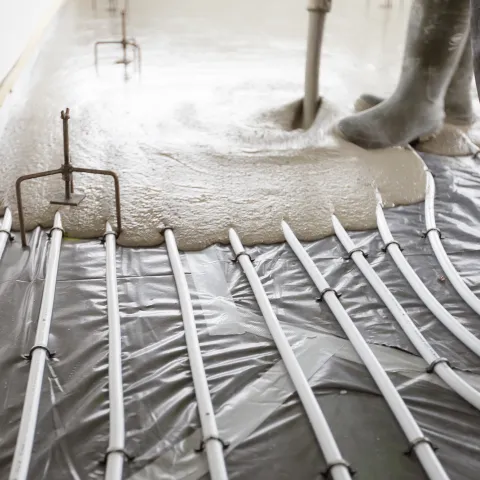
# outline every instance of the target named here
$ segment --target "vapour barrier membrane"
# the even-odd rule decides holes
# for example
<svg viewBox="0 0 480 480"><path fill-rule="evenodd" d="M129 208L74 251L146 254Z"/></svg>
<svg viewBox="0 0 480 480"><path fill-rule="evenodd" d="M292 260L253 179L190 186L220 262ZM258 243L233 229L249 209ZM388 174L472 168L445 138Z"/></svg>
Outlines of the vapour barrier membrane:
<svg viewBox="0 0 480 480"><path fill-rule="evenodd" d="M230 445L224 452L230 479L315 479L325 468L325 462L241 268L233 260L231 248L217 244L201 252L181 253L190 290L204 362L221 438ZM202 441L177 294L166 250L163 246L149 249L117 248L117 269L122 337L122 357L126 426L126 449L132 460L125 463L124 478L139 480L156 479L209 479L205 454L195 452ZM98 241L65 240L62 244L49 345L56 355L46 368L29 478L54 480L67 479L103 479L104 457L108 443L108 336L104 246ZM380 393L324 302L316 303L318 293L287 244L248 248L269 298L332 429L343 455L363 479L421 479L425 476L415 457L404 455L409 446ZM423 431L438 449L437 454L452 479L473 479L480 468L480 414L445 386L437 376L425 373L425 364L352 262L345 260L345 252L334 237L304 245L327 281L343 295L340 299L411 410ZM8 477L19 425L29 366L22 357L33 345L43 286L48 245L47 232L36 229L29 237L30 250L22 250L19 240L9 244L0 265L0 399L0 479ZM470 158L442 158L425 155L425 161L436 177L436 223L443 232L446 251L474 293L480 296L480 255L478 250L480 178L477 161ZM475 388L480 389L479 360L444 328L417 298L388 255L384 253L378 232L352 232L352 238L370 255L368 259L430 343ZM392 234L399 241L410 264L438 300L475 335L480 337L480 322L444 278L427 241L420 236L424 226L423 203L384 211Z"/></svg>

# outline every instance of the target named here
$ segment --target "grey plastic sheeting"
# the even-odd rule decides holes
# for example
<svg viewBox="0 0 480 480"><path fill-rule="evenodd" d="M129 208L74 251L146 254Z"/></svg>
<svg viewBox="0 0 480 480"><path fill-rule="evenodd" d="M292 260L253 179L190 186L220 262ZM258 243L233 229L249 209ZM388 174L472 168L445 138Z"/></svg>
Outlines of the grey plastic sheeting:
<svg viewBox="0 0 480 480"><path fill-rule="evenodd" d="M286 373L240 266L231 262L232 252L227 246L214 246L202 252L182 254L191 292L204 361L222 438L232 444L226 451L230 479L289 479L308 480L319 478L326 466L305 415ZM126 463L124 479L209 479L204 454L194 452L201 438L178 298L165 248L117 250L118 287L122 333L127 449L134 460ZM99 479L104 477L103 457L108 445L108 337L104 247L98 242L65 240L62 247L50 339L56 357L46 370L29 479ZM326 305L315 303L318 292L287 245L261 246L249 250L268 295L331 426L342 453L363 479L420 479L425 477L415 457L405 456L408 444L387 406ZM425 374L425 364L352 262L345 261L342 246L334 237L306 245L307 250L332 286L342 291L341 301L387 371L427 436L439 449L437 453L452 479L476 479L480 470L480 414L447 388L435 375ZM23 404L29 365L22 357L33 345L41 299L48 247L47 234L37 229L30 237L30 250L22 250L17 240L8 246L0 265L0 478L8 478ZM437 178L436 220L445 235L444 248L475 294L480 295L479 279L480 183L478 164L472 159L424 157ZM446 357L473 386L480 389L479 360L456 340L424 307L386 254L381 252L382 243L377 232L353 233L353 238L368 251L371 263L439 354ZM446 281L441 281L442 272L426 240L420 238L424 223L423 204L386 211L387 222L417 273L447 309L475 334L480 337L480 321Z"/></svg>

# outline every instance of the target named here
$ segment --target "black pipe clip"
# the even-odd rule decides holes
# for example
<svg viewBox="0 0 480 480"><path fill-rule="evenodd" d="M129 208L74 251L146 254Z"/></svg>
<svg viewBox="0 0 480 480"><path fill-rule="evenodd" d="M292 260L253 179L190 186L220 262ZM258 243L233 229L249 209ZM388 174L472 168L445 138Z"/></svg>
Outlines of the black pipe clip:
<svg viewBox="0 0 480 480"><path fill-rule="evenodd" d="M106 237L109 235L114 235L116 239L118 238L118 234L117 233L113 231L111 231L104 233L104 234L101 238L100 242L103 246L106 242Z"/></svg>
<svg viewBox="0 0 480 480"><path fill-rule="evenodd" d="M214 436L210 436L202 440L199 447L195 448L195 452L200 453L204 451L206 443L213 440L221 443L224 450L226 450L230 445L230 443L225 441L219 437Z"/></svg>
<svg viewBox="0 0 480 480"><path fill-rule="evenodd" d="M361 252L364 258L368 258L369 255L360 247L355 247L357 248L354 248L350 251L348 253L346 257L343 258L347 261L352 259L352 257L353 253L360 252Z"/></svg>
<svg viewBox="0 0 480 480"><path fill-rule="evenodd" d="M326 288L320 292L320 295L316 300L317 303L321 303L323 301L324 297L327 292L332 292L337 296L335 297L339 298L343 295L336 290L330 287L328 287Z"/></svg>
<svg viewBox="0 0 480 480"><path fill-rule="evenodd" d="M397 242L397 241L393 240L385 244L385 246L381 249L383 253L387 253L388 252L388 248L392 245L397 245L400 251L404 251L403 247Z"/></svg>
<svg viewBox="0 0 480 480"><path fill-rule="evenodd" d="M427 444L435 451L439 450L438 449L437 447L432 444L431 440L426 437L422 436L415 439L411 442L409 443L409 447L407 451L404 452L404 455L409 456L411 456L415 449L418 445L426 443Z"/></svg>
<svg viewBox="0 0 480 480"><path fill-rule="evenodd" d="M426 373L428 373L430 374L434 372L435 367L439 364L444 363L448 365L449 367L451 366L449 361L448 359L443 357L440 357L436 359L429 364L426 369Z"/></svg>
<svg viewBox="0 0 480 480"><path fill-rule="evenodd" d="M107 459L110 454L114 453L118 453L122 454L127 461L127 462L131 462L135 460L135 457L132 456L128 454L125 450L126 449L114 448L110 448L112 449L108 449L104 456L102 464L106 464L107 463Z"/></svg>
<svg viewBox="0 0 480 480"><path fill-rule="evenodd" d="M10 231L4 229L0 229L0 233L5 233L7 234L10 241L13 242L15 238L13 234L12 235Z"/></svg>
<svg viewBox="0 0 480 480"><path fill-rule="evenodd" d="M254 259L244 250L243 250L236 254L234 258L231 259L231 262L234 263L238 263L239 257L241 257L243 255L247 256L250 259L251 263L254 263Z"/></svg>
<svg viewBox="0 0 480 480"><path fill-rule="evenodd" d="M65 234L65 232L63 228L59 227L52 227L47 234L47 236L50 240L52 236L52 235L55 230L61 231L62 233L62 238Z"/></svg>
<svg viewBox="0 0 480 480"><path fill-rule="evenodd" d="M47 355L47 356L50 360L54 358L55 358L56 354L55 352L51 352L46 345L34 345L30 350L28 354L25 354L21 356L27 361L31 361L32 357L34 351L40 349L45 351Z"/></svg>
<svg viewBox="0 0 480 480"><path fill-rule="evenodd" d="M340 459L338 460L333 462L329 464L327 464L327 468L322 472L321 473L322 477L326 479L330 479L333 478L331 474L331 471L334 467L339 466L343 466L347 468L351 476L354 476L356 473L356 471L352 469L351 465L345 460L344 459Z"/></svg>
<svg viewBox="0 0 480 480"><path fill-rule="evenodd" d="M436 231L438 234L440 239L443 239L444 237L441 230L436 227L431 227L433 228L430 228L424 232L422 232L422 238L427 238L429 233L433 231Z"/></svg>

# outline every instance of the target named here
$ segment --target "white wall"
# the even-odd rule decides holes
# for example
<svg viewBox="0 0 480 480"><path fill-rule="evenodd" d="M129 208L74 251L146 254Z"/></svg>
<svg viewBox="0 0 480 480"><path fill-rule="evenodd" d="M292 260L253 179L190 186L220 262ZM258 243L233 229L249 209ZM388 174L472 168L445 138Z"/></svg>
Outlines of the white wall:
<svg viewBox="0 0 480 480"><path fill-rule="evenodd" d="M37 30L39 25L43 23L45 17L51 10L54 5L58 5L58 0L0 0L0 84L15 64L27 45L30 38Z"/></svg>

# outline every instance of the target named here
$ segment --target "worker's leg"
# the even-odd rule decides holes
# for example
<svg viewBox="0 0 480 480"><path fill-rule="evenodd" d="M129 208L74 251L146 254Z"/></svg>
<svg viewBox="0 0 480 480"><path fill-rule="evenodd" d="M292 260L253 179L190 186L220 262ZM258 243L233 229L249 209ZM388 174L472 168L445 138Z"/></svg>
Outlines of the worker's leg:
<svg viewBox="0 0 480 480"><path fill-rule="evenodd" d="M414 0L410 16L407 38L400 80L394 93L389 99L366 111L344 119L339 124L339 130L347 139L365 148L381 148L398 145L404 145L420 137L434 133L441 128L444 116L444 103L445 95L461 56L468 35L470 6L468 0Z"/></svg>
<svg viewBox="0 0 480 480"><path fill-rule="evenodd" d="M474 115L472 103L472 96L471 92L473 75L473 61L470 37L469 35L465 44L463 53L458 66L447 90L445 98L445 112L448 122L459 125L468 125L474 122Z"/></svg>
<svg viewBox="0 0 480 480"><path fill-rule="evenodd" d="M480 0L470 0L471 4L471 45L473 53L473 61L474 71L476 82L477 89L480 97Z"/></svg>
<svg viewBox="0 0 480 480"><path fill-rule="evenodd" d="M472 105L472 97L471 92L473 73L472 47L469 39L465 43L464 50L446 93L445 98L445 106L446 122L457 125L469 125L473 123L474 119L474 115ZM357 112L364 111L373 107L379 104L386 99L372 94L363 94L358 99L355 106Z"/></svg>

